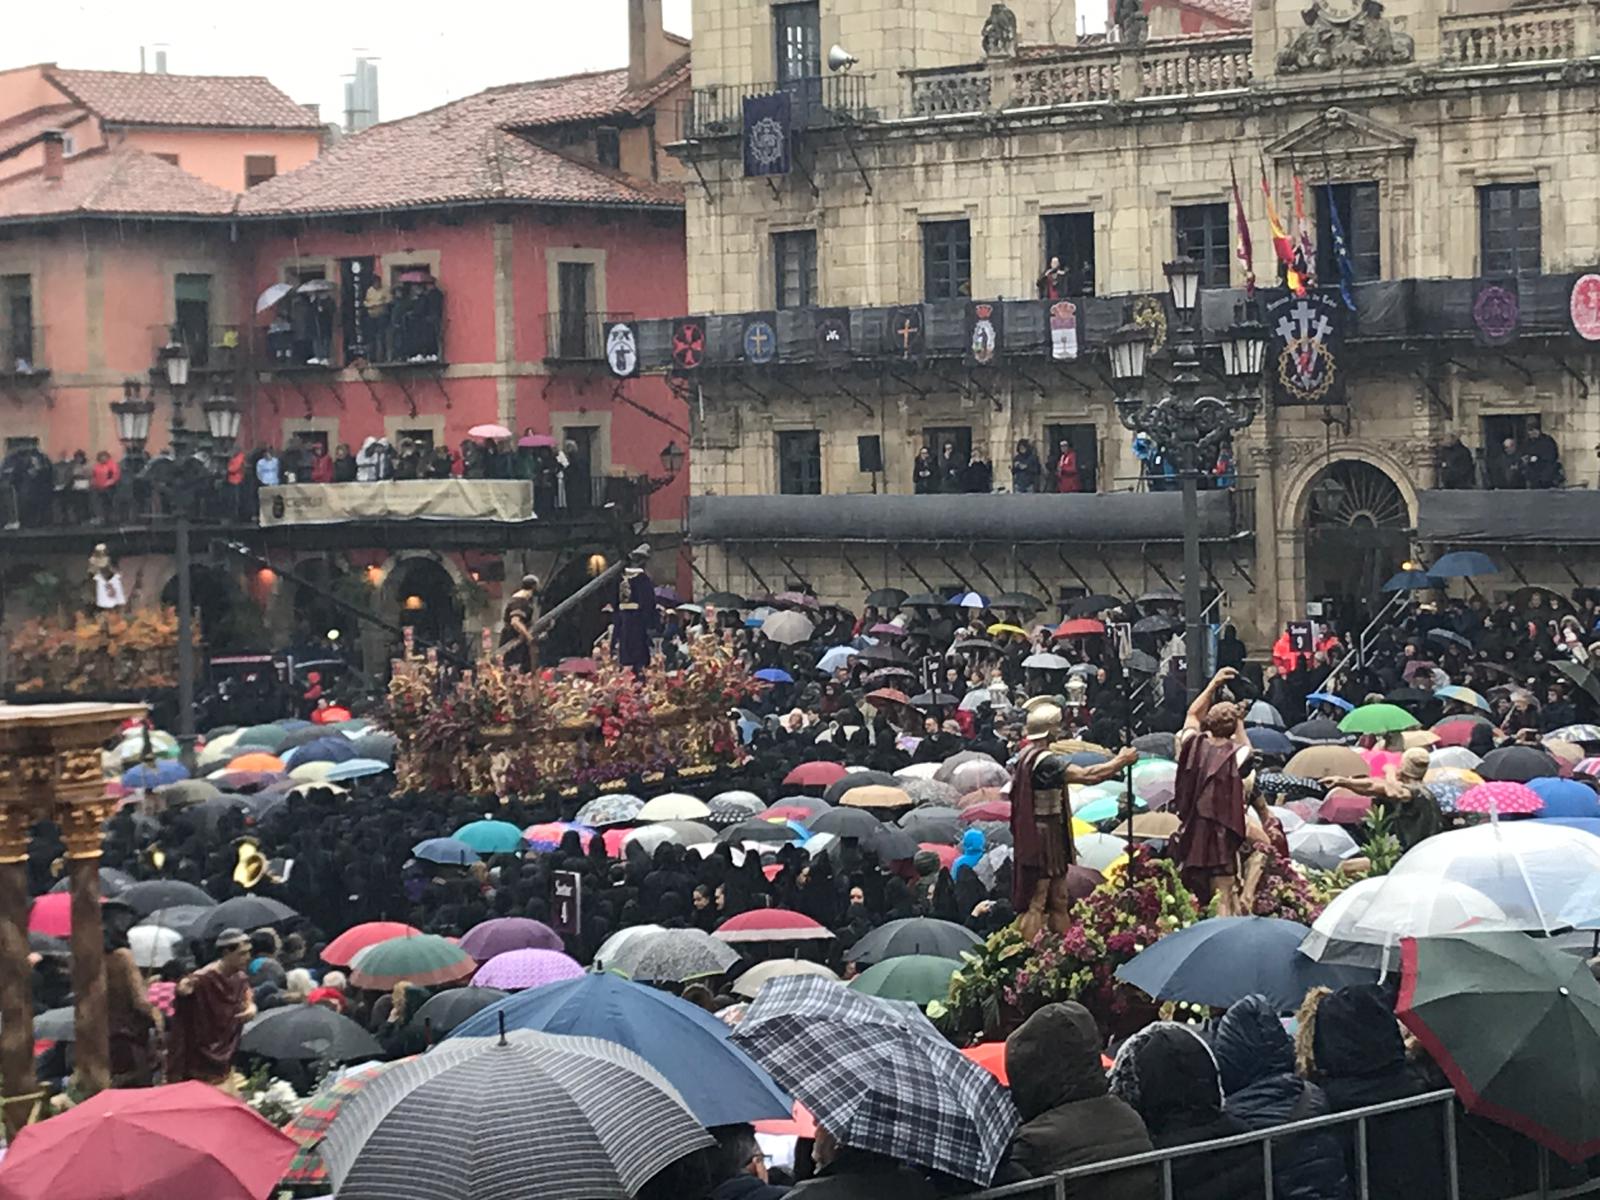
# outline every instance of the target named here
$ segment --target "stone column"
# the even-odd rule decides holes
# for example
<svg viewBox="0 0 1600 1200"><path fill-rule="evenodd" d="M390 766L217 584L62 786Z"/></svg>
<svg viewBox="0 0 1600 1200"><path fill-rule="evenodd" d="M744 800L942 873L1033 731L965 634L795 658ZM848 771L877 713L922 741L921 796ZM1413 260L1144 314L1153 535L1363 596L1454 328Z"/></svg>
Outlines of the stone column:
<svg viewBox="0 0 1600 1200"><path fill-rule="evenodd" d="M3 1111L5 1130L8 1137L26 1124L37 1085L33 1065L33 1004L28 963L29 949L27 935L29 903L26 865L29 829L37 813L11 801L13 774L8 755L0 760L0 799L8 802L0 811L0 1093L6 1100Z"/></svg>
<svg viewBox="0 0 1600 1200"><path fill-rule="evenodd" d="M99 872L103 823L115 809L114 801L91 799L58 804L57 815L65 843L70 877L72 976L75 1007L74 1063L80 1089L88 1095L110 1087L110 1075L105 960Z"/></svg>

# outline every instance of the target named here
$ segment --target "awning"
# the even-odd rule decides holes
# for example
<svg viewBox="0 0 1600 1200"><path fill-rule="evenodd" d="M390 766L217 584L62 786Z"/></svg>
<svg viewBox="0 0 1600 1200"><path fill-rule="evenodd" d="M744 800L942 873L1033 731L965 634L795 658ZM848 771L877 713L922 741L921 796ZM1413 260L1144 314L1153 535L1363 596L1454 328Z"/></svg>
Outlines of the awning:
<svg viewBox="0 0 1600 1200"><path fill-rule="evenodd" d="M822 542L1146 542L1182 540L1181 494L1177 492L1124 492L1101 494L854 495L750 495L690 497L687 535L694 542L797 541ZM1201 537L1219 541L1235 535L1230 492L1203 490L1199 496Z"/></svg>
<svg viewBox="0 0 1600 1200"><path fill-rule="evenodd" d="M1419 493L1417 535L1423 541L1445 543L1549 544L1600 543L1600 491L1570 488L1557 490L1430 490Z"/></svg>

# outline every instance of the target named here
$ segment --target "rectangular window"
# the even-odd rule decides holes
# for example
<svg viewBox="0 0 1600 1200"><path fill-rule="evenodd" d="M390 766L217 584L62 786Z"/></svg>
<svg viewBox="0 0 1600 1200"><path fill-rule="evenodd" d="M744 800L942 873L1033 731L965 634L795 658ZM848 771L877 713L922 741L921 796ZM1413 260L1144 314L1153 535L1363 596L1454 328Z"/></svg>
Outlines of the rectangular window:
<svg viewBox="0 0 1600 1200"><path fill-rule="evenodd" d="M971 295L971 247L969 223L963 220L925 222L922 226L924 261L924 297L929 301L960 299Z"/></svg>
<svg viewBox="0 0 1600 1200"><path fill-rule="evenodd" d="M1314 188L1317 206L1317 269L1319 282L1335 286L1340 279L1334 251L1329 199L1339 215L1356 282L1378 280L1381 276L1379 217L1379 188L1376 182L1361 182Z"/></svg>
<svg viewBox="0 0 1600 1200"><path fill-rule="evenodd" d="M586 359L600 357L598 320L594 312L595 264L584 262L558 262L558 281L557 358Z"/></svg>
<svg viewBox="0 0 1600 1200"><path fill-rule="evenodd" d="M435 443L435 432L428 427L418 429L399 429L394 443L399 446L408 440L418 447L421 454L425 457L431 454Z"/></svg>
<svg viewBox="0 0 1600 1200"><path fill-rule="evenodd" d="M821 74L821 42L819 5L818 0L799 0L795 2L778 4L773 7L775 46L775 61L778 83L785 84L800 80L817 79Z"/></svg>
<svg viewBox="0 0 1600 1200"><path fill-rule="evenodd" d="M603 166L619 170L621 164L620 155L620 131L614 126L599 126L595 132L596 159Z"/></svg>
<svg viewBox="0 0 1600 1200"><path fill-rule="evenodd" d="M812 229L772 234L775 290L775 307L780 309L804 307L816 304L816 234Z"/></svg>
<svg viewBox="0 0 1600 1200"><path fill-rule="evenodd" d="M1053 260L1057 260L1064 275L1057 283L1055 291L1056 296L1094 296L1096 283L1094 228L1094 217L1092 213L1051 214L1042 218L1044 241L1044 263L1047 271ZM1041 287L1041 297L1048 297L1049 292Z"/></svg>
<svg viewBox="0 0 1600 1200"><path fill-rule="evenodd" d="M1483 186L1478 189L1480 225L1480 276L1537 275L1541 269L1541 221L1539 187L1537 183Z"/></svg>
<svg viewBox="0 0 1600 1200"><path fill-rule="evenodd" d="M245 160L245 188L248 190L275 177L276 173L276 159L274 155L246 155Z"/></svg>
<svg viewBox="0 0 1600 1200"><path fill-rule="evenodd" d="M778 453L779 493L792 495L821 495L821 470L820 433L813 431L782 431L778 433Z"/></svg>
<svg viewBox="0 0 1600 1200"><path fill-rule="evenodd" d="M192 368L203 368L208 365L211 344L210 323L211 276L202 274L177 274L174 283L174 318L173 337L186 348Z"/></svg>
<svg viewBox="0 0 1600 1200"><path fill-rule="evenodd" d="M1178 255L1191 257L1201 264L1200 287L1228 287L1230 280L1230 216L1228 203L1177 205L1173 211L1176 251Z"/></svg>
<svg viewBox="0 0 1600 1200"><path fill-rule="evenodd" d="M1074 471L1078 492L1089 493L1097 491L1097 432L1094 424L1052 424L1046 426L1042 457L1045 470L1044 491L1073 491ZM1073 456L1064 465L1062 461L1069 447Z"/></svg>
<svg viewBox="0 0 1600 1200"><path fill-rule="evenodd" d="M31 372L36 365L34 359L35 352L32 319L31 276L26 274L0 276L0 299L4 304L4 309L0 311L6 358L0 365L0 371Z"/></svg>

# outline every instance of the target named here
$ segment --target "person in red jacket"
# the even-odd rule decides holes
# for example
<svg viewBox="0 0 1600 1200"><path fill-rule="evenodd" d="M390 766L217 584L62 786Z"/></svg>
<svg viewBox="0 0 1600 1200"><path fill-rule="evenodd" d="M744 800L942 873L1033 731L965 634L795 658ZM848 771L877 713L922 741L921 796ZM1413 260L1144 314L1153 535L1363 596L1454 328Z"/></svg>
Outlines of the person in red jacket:
<svg viewBox="0 0 1600 1200"><path fill-rule="evenodd" d="M115 494L122 477L121 469L108 451L101 450L97 455L91 474L91 483L94 502L94 520L97 524L111 521Z"/></svg>
<svg viewBox="0 0 1600 1200"><path fill-rule="evenodd" d="M325 448L319 443L313 443L311 449L312 455L310 473L310 479L312 483L323 484L332 483L334 479L333 461L328 455Z"/></svg>
<svg viewBox="0 0 1600 1200"><path fill-rule="evenodd" d="M1057 465L1057 493L1078 493L1083 489L1076 452L1070 443L1063 439L1060 443L1060 452Z"/></svg>

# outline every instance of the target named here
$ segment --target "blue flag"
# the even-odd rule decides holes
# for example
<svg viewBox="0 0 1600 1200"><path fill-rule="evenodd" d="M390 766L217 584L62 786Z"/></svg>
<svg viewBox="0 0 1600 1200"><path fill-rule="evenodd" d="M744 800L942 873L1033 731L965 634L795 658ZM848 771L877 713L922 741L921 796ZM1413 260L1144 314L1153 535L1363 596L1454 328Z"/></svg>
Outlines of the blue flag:
<svg viewBox="0 0 1600 1200"><path fill-rule="evenodd" d="M1332 246L1339 277L1339 289L1345 307L1352 312L1357 310L1353 295L1354 280L1353 267L1342 222L1334 196L1332 180L1326 184Z"/></svg>
<svg viewBox="0 0 1600 1200"><path fill-rule="evenodd" d="M744 172L746 176L769 176L786 174L790 171L791 125L791 96L786 90L765 95L748 97L743 100L743 148Z"/></svg>

